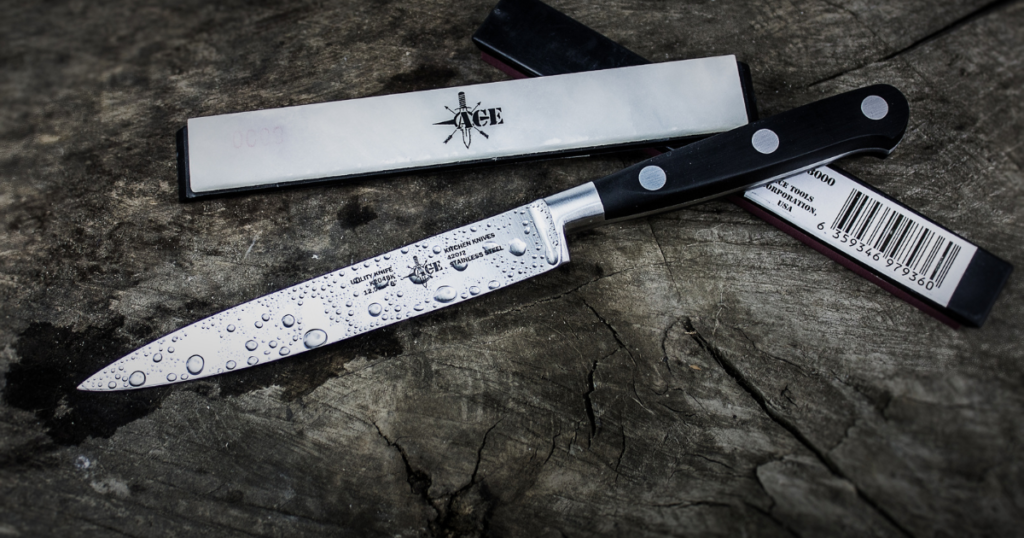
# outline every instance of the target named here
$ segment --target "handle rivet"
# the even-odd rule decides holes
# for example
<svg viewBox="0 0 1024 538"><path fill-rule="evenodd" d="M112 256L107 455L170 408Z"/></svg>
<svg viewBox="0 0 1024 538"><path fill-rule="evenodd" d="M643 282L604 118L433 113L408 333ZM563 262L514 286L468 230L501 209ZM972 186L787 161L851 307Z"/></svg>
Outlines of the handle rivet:
<svg viewBox="0 0 1024 538"><path fill-rule="evenodd" d="M866 117L872 120L881 120L887 115L889 108L887 102L881 97L874 95L870 95L863 100L861 104L861 111Z"/></svg>
<svg viewBox="0 0 1024 538"><path fill-rule="evenodd" d="M666 183L667 176L664 170L657 166L651 165L643 168L639 174L639 181L642 187L650 191L655 191L661 189Z"/></svg>
<svg viewBox="0 0 1024 538"><path fill-rule="evenodd" d="M754 149L763 154L770 154L777 150L780 142L776 133L769 129L760 129L753 134L751 142Z"/></svg>

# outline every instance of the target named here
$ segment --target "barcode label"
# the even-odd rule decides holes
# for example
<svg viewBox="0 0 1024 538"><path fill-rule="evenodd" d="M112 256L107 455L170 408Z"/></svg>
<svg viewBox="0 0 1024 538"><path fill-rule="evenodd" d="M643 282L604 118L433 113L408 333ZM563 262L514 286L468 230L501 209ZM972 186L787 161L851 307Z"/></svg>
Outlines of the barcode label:
<svg viewBox="0 0 1024 538"><path fill-rule="evenodd" d="M977 248L947 230L885 196L826 166L745 192L745 197L800 228L806 233L842 251L859 262L892 279L900 285L941 305L946 306Z"/></svg>
<svg viewBox="0 0 1024 538"><path fill-rule="evenodd" d="M832 224L831 229L842 233L851 243L862 242L867 244L869 250L873 248L877 256L886 258L886 265L897 264L927 280L926 289L941 287L961 248L945 237L942 232L921 224L915 218L872 197L857 189L852 189L842 210Z"/></svg>

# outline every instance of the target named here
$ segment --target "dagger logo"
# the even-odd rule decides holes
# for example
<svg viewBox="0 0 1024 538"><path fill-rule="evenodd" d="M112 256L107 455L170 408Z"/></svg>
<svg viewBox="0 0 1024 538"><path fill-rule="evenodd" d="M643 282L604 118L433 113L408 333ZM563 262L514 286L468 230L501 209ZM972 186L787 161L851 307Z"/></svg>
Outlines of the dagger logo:
<svg viewBox="0 0 1024 538"><path fill-rule="evenodd" d="M477 103L472 109L467 106L465 92L458 92L458 98L459 106L455 109L444 107L452 115L452 119L434 124L435 125L449 125L455 128L444 141L445 145L453 138L455 134L461 132L464 145L468 149L472 142L472 135L475 130L487 140L490 136L480 128L490 125L499 125L504 123L500 107L484 109L480 108L481 102Z"/></svg>
<svg viewBox="0 0 1024 538"><path fill-rule="evenodd" d="M433 262L425 264L420 263L417 256L413 256L414 265L408 267L412 272L406 277L415 284L423 284L425 287L427 282L431 279L433 273L440 271L442 267L440 262Z"/></svg>

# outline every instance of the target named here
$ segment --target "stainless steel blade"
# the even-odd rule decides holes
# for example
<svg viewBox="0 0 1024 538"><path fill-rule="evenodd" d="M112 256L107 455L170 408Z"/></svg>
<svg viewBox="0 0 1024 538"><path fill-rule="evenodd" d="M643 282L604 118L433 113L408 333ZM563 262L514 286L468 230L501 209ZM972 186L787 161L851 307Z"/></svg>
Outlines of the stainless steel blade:
<svg viewBox="0 0 1024 538"><path fill-rule="evenodd" d="M548 198L418 242L231 308L171 333L110 364L77 387L89 391L113 391L153 387L235 371L300 353L470 299L548 271L567 261L563 227L566 215L552 214ZM584 189L590 197L597 197L591 183Z"/></svg>

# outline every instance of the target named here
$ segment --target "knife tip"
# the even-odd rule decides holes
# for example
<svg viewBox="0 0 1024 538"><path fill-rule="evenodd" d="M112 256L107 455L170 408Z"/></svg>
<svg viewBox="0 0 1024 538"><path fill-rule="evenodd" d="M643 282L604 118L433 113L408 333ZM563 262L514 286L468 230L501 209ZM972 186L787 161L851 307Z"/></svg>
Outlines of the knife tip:
<svg viewBox="0 0 1024 538"><path fill-rule="evenodd" d="M101 378L97 373L85 380L77 386L77 390L89 392L102 392L107 391L106 387L101 383L100 384Z"/></svg>

